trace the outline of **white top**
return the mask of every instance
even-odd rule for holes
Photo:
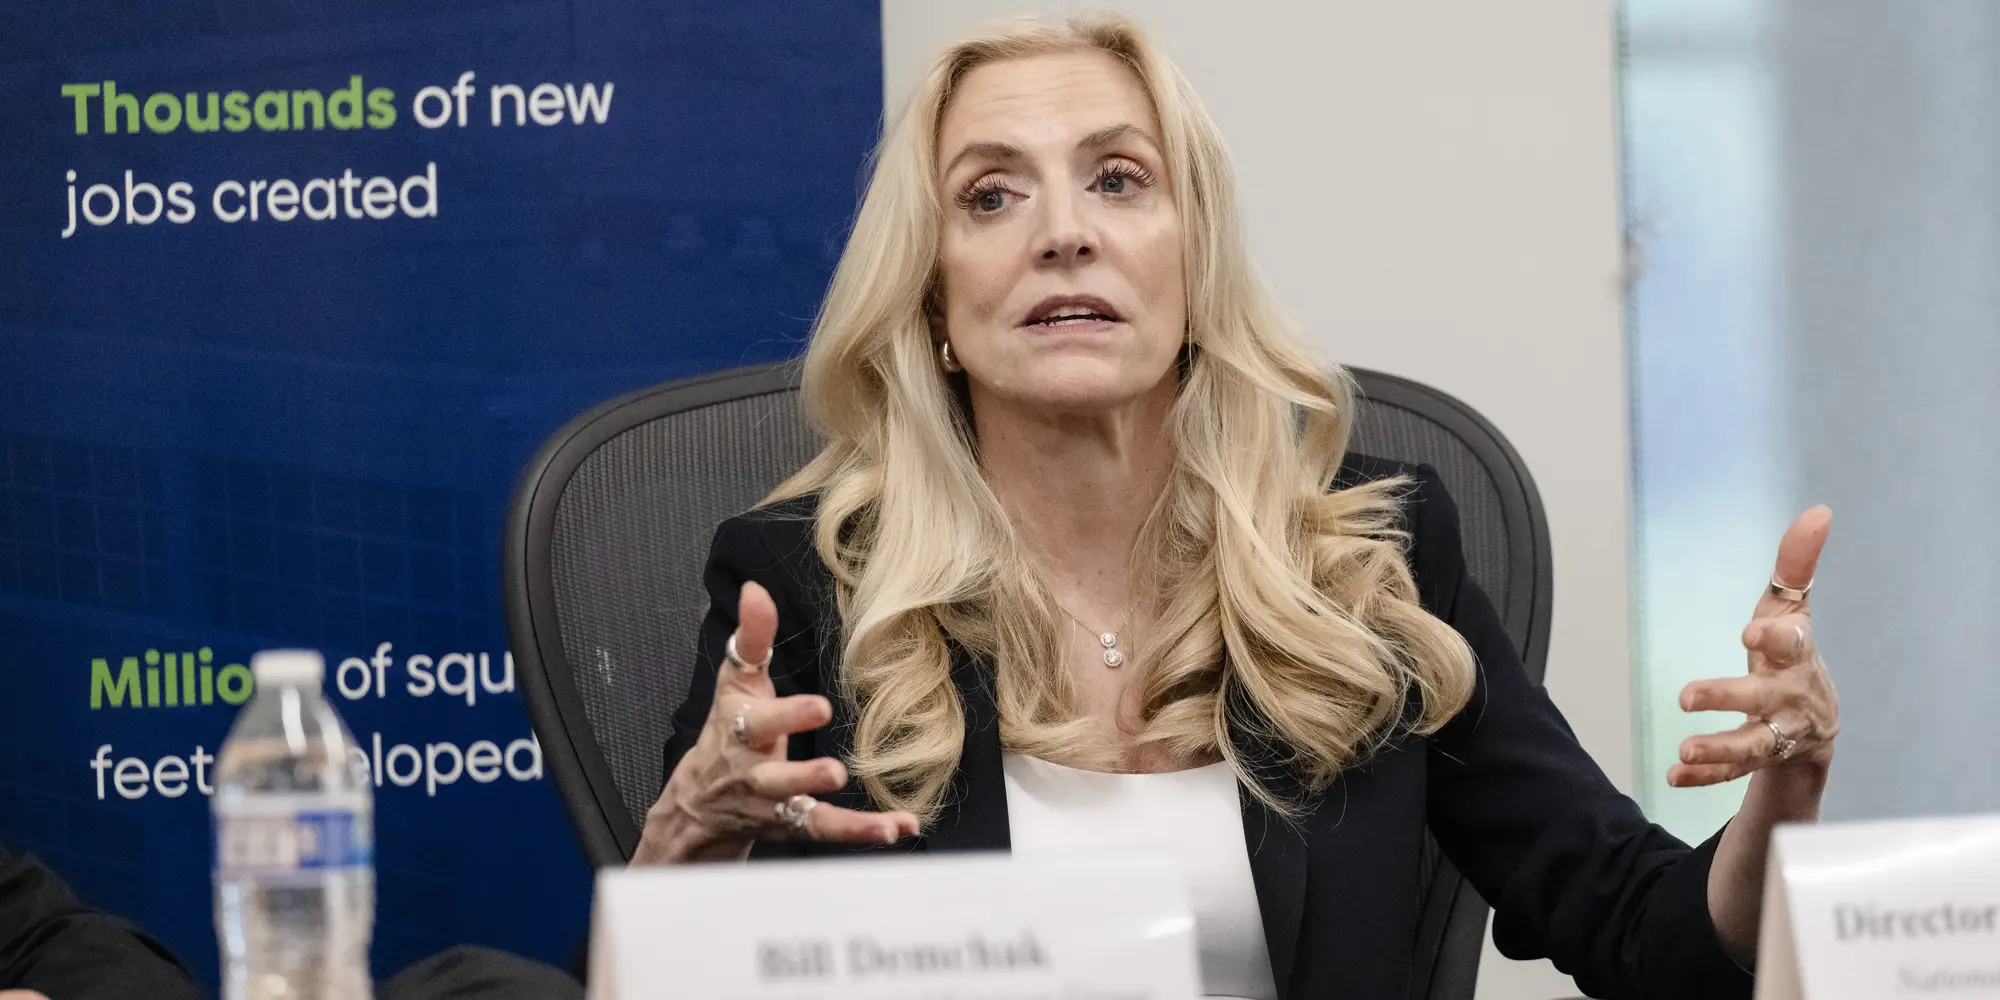
[[[1194,913],[1201,983],[1204,996],[1247,1000],[1276,1000],[1276,991],[1246,845],[1238,787],[1233,773],[1225,763],[1171,773],[1125,774],[1084,771],[1026,756],[1006,754],[1003,762],[1012,851],[1016,853],[1083,848],[1147,848],[1179,860],[1185,868]]]

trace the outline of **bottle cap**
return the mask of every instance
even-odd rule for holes
[[[288,686],[317,688],[322,684],[324,675],[324,660],[319,652],[310,650],[284,649],[257,652],[252,658],[251,669],[258,688]]]

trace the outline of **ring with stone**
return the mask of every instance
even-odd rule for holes
[[[812,796],[801,793],[792,796],[775,804],[775,811],[777,819],[799,834],[810,834],[807,825],[809,813],[821,803]]]
[[[1761,721],[1773,732],[1775,740],[1769,755],[1777,758],[1782,761],[1788,761],[1795,755],[1798,746],[1797,741],[1786,736],[1784,732],[1772,721],[1767,718]]]

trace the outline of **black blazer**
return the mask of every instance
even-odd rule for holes
[[[1706,906],[1706,880],[1719,834],[1694,850],[1648,821],[1593,763],[1543,689],[1531,684],[1491,604],[1466,573],[1455,508],[1434,471],[1351,455],[1341,473],[1348,483],[1407,473],[1415,484],[1405,503],[1408,557],[1425,608],[1466,637],[1481,667],[1478,689],[1467,708],[1432,738],[1404,737],[1343,775],[1294,825],[1244,795],[1246,841],[1279,997],[1399,1000],[1406,996],[1419,906],[1419,855],[1425,828],[1495,910],[1493,934],[1500,951],[1514,958],[1548,957],[1593,997],[1749,998],[1753,979],[1722,953]],[[754,579],[772,593],[780,620],[771,674],[779,694],[823,692],[834,704],[833,722],[819,731],[792,737],[790,757],[848,756],[853,720],[835,685],[841,645],[829,574],[812,544],[816,498],[808,495],[732,518],[719,526],[704,577],[712,602],[700,635],[698,669],[664,752],[667,775],[694,744],[709,711],[724,643],[736,625],[739,587]],[[991,663],[954,645],[952,670],[967,717],[964,747],[951,802],[931,832],[889,850],[932,852],[1009,849],[1009,825]],[[815,844],[760,844],[752,856],[840,853],[858,849]],[[870,808],[864,793],[855,785],[824,799],[849,808]]]

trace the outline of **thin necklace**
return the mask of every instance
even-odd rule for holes
[[[1059,602],[1055,605],[1087,634],[1093,634],[1104,650],[1102,656],[1107,667],[1116,668],[1122,665],[1126,660],[1126,655],[1120,647],[1119,634],[1125,630],[1136,610],[1137,602],[1128,607],[1124,620],[1114,629],[1099,633]]]

